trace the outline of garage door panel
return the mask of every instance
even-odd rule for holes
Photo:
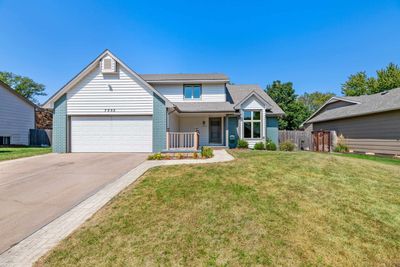
[[[81,116],[73,116],[71,119],[71,152],[152,152],[152,116],[89,116],[85,117]]]

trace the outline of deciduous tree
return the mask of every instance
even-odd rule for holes
[[[45,86],[32,80],[31,78],[25,76],[21,76],[13,73],[11,72],[0,72],[0,80],[9,85],[10,87],[23,96],[35,103],[39,103],[38,102],[36,98],[38,96],[44,96],[46,95],[45,90]]]

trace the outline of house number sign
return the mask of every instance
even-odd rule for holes
[[[114,112],[117,110],[113,109],[104,109],[105,112]]]

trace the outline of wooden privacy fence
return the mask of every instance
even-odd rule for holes
[[[331,132],[329,131],[324,131],[320,130],[322,131],[314,131],[312,132],[313,140],[313,151],[322,152],[331,152],[332,142]]]
[[[30,129],[29,132],[29,142],[30,146],[51,146],[52,140],[52,130],[48,129]]]
[[[199,148],[199,133],[197,130],[194,132],[171,132],[167,131],[166,136],[166,148],[168,151],[175,150],[181,150],[185,151],[190,150],[198,150]]]
[[[289,141],[295,144],[296,148],[296,150],[311,150],[311,141],[312,137],[310,132],[292,130],[294,131],[284,130],[280,130],[278,135],[279,141],[279,143],[286,142],[284,141]]]

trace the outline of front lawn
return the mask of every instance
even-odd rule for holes
[[[27,157],[44,154],[49,153],[51,152],[51,148],[31,147],[0,147],[0,161],[15,159],[20,158]]]
[[[400,166],[370,161],[324,154],[301,152],[292,153],[256,151],[234,151],[236,161],[218,164],[158,167],[146,173],[138,183],[129,187],[68,238],[38,262],[37,266],[151,266],[155,265],[218,266],[281,265],[288,266],[356,266],[399,265],[400,259]]]
[[[388,156],[369,155],[364,154],[348,153],[334,153],[334,155],[346,157],[350,157],[355,158],[370,160],[384,163],[400,165],[400,158],[396,158]]]

